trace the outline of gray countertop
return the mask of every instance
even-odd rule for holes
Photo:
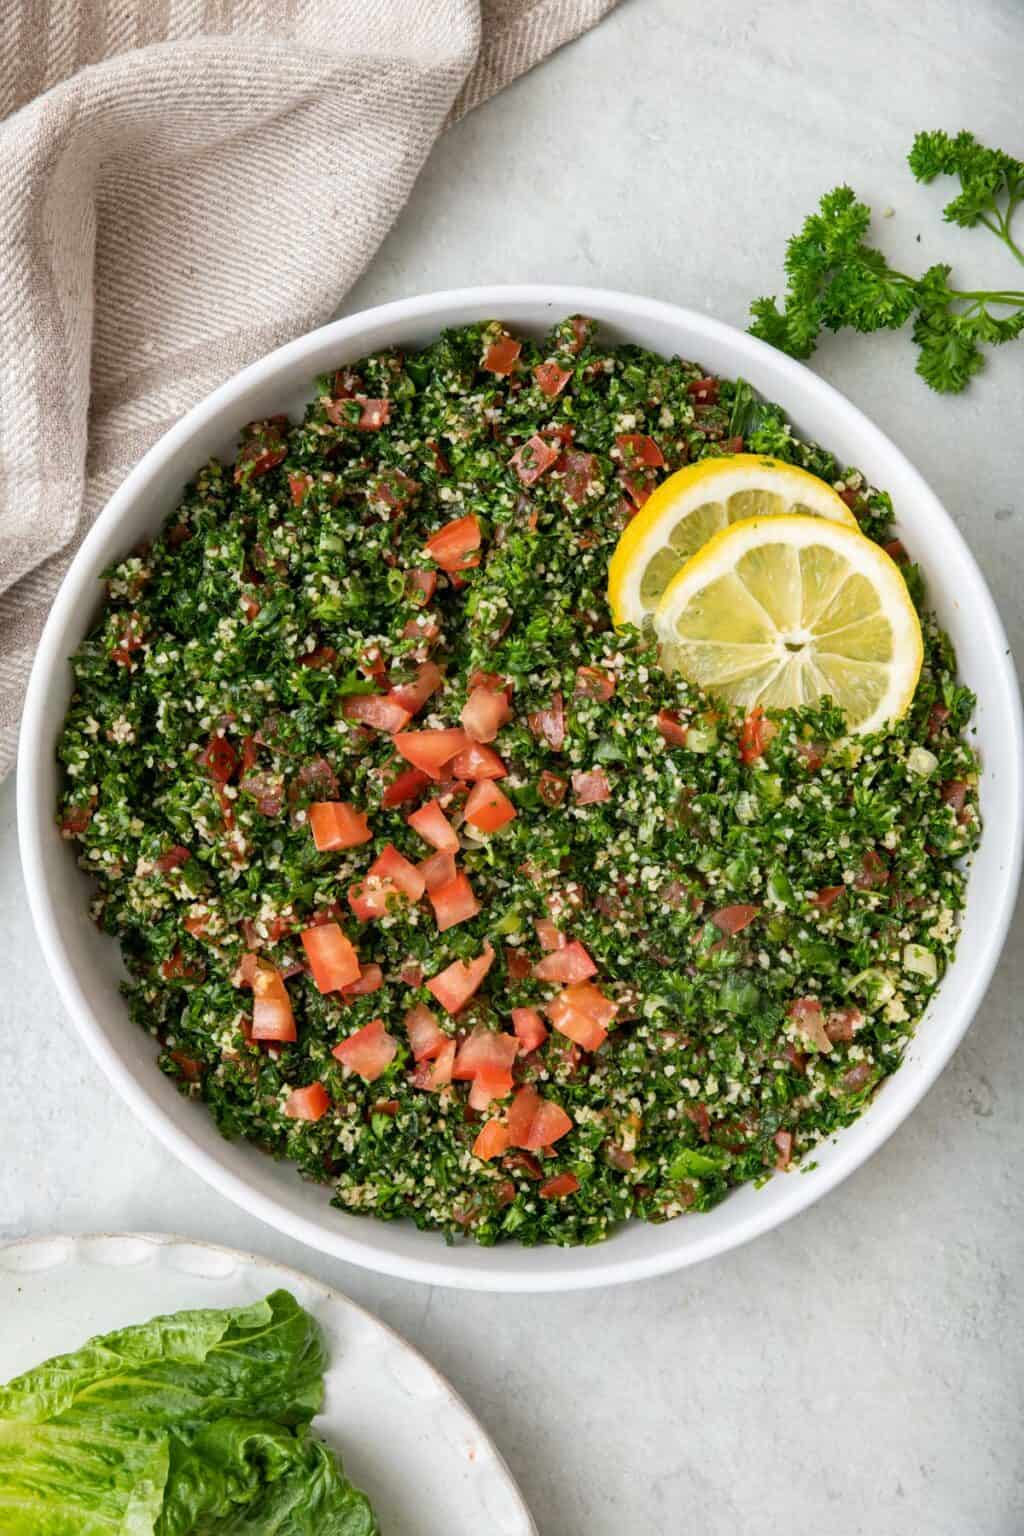
[[[0,919],[6,942],[0,1239],[50,1231],[156,1229],[186,1233],[284,1259],[348,1292],[414,1341],[449,1377],[494,1434],[533,1507],[542,1536],[775,1536],[1010,1536],[1024,1530],[1024,1241],[1024,1066],[1020,914],[999,970],[965,1043],[925,1102],[873,1160],[818,1206],[747,1248],[679,1275],[616,1290],[551,1298],[471,1296],[378,1278],[298,1247],[228,1204],[170,1159],[116,1098],[67,1023],[31,932],[16,853],[13,782],[0,787]],[[778,288],[783,244],[825,189],[846,179],[880,212],[876,234],[902,266],[950,260],[977,285],[1021,275],[990,237],[941,224],[942,188],[918,188],[902,158],[920,127],[966,128],[1020,156],[1024,15],[1015,0],[935,0],[927,7],[866,0],[812,6],[808,0],[628,0],[605,24],[457,126],[439,143],[402,218],[343,311],[428,289],[493,281],[580,281],[656,295],[743,325],[751,296]],[[813,365],[876,419],[926,474],[966,535],[994,592],[1018,655],[1024,654],[1024,351],[1006,347],[962,398],[938,398],[916,378],[907,336],[842,337],[823,346]]]

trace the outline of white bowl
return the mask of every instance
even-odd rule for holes
[[[893,444],[841,395],[804,367],[741,332],[698,314],[640,297],[586,288],[525,286],[459,290],[396,302],[338,321],[293,342],[243,371],[193,409],[149,451],[112,498],[78,553],[55,601],[33,668],[22,726],[17,780],[21,851],[31,910],[50,970],[85,1042],[128,1104],[183,1161],[229,1198],[290,1236],[344,1260],[409,1279],[475,1289],[552,1291],[602,1285],[650,1276],[698,1262],[767,1231],[825,1194],[877,1149],[920,1100],[956,1048],[985,992],[1007,931],[1020,872],[1022,820],[1022,737],[1020,701],[1003,627],[980,572],[958,531],[925,482]],[[276,1163],[249,1145],[222,1140],[204,1106],[187,1101],[155,1067],[153,1041],[131,1021],[117,989],[121,971],[116,943],[100,934],[88,918],[86,880],[54,824],[59,775],[54,751],[73,681],[68,663],[98,611],[103,595],[100,573],[158,527],[180,499],[184,484],[210,455],[232,458],[237,430],[249,420],[282,411],[299,414],[316,375],[383,347],[424,345],[443,328],[494,316],[523,331],[538,333],[573,311],[593,315],[609,338],[697,360],[714,373],[743,376],[768,398],[781,402],[802,434],[817,440],[893,494],[901,533],[927,574],[929,599],[956,646],[962,678],[978,695],[976,725],[983,766],[981,804],[986,830],[970,872],[968,905],[957,956],[899,1068],[857,1123],[815,1151],[819,1168],[806,1176],[777,1176],[761,1189],[745,1185],[709,1213],[661,1225],[627,1223],[602,1245],[577,1249],[455,1246],[411,1226],[345,1214],[330,1207],[330,1188],[303,1181],[289,1163]]]

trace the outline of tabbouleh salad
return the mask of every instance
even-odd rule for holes
[[[207,1105],[225,1135],[246,1138],[333,1186],[335,1205],[481,1241],[594,1243],[627,1216],[660,1221],[714,1206],[734,1186],[787,1168],[859,1114],[900,1057],[952,954],[966,885],[961,859],[978,842],[977,757],[963,737],[974,702],[922,597],[920,576],[892,535],[890,498],[791,430],[782,411],[736,383],[630,345],[604,345],[592,321],[572,316],[540,342],[512,337],[497,322],[451,330],[419,353],[384,352],[322,379],[301,424],[278,416],[246,427],[234,466],[206,464],[155,542],[110,570],[101,617],[74,659],[76,685],[59,748],[65,772],[60,824],[98,885],[94,917],[123,947],[131,1014],[158,1042],[160,1068]],[[741,718],[661,669],[650,635],[612,629],[605,593],[608,562],[625,523],[663,476],[694,459],[744,450],[798,464],[840,490],[865,533],[897,556],[921,616],[926,659],[910,713],[876,736],[849,737],[833,706]]]

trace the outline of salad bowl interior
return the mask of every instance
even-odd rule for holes
[[[282,1232],[338,1258],[401,1277],[465,1288],[545,1291],[604,1285],[666,1272],[720,1253],[776,1225],[824,1195],[876,1150],[919,1101],[950,1057],[981,1001],[1005,938],[1021,870],[1022,740],[1019,693],[1001,622],[972,555],[928,485],[894,445],[849,402],[807,369],[739,331],[693,312],[638,297],[585,288],[495,287],[426,295],[345,318],[289,344],[230,380],[177,423],[128,476],[85,540],[59,593],[38,651],[24,713],[18,771],[18,807],[22,857],[31,909],[50,970],[79,1033],[124,1099],[168,1147],[223,1194]],[[607,339],[699,361],[708,372],[747,379],[759,393],[783,403],[795,428],[892,493],[899,534],[924,571],[929,602],[956,647],[961,678],[977,695],[973,738],[982,760],[981,813],[986,830],[970,868],[967,904],[957,954],[894,1076],[886,1080],[861,1119],[816,1149],[816,1169],[806,1177],[776,1175],[764,1187],[741,1187],[711,1211],[660,1225],[627,1223],[600,1245],[578,1248],[447,1245],[440,1235],[342,1212],[330,1206],[331,1189],[302,1180],[290,1164],[275,1162],[248,1144],[223,1140],[202,1103],[187,1101],[155,1067],[156,1044],[131,1021],[118,989],[123,975],[117,947],[88,918],[88,883],[55,823],[59,771],[54,751],[73,683],[69,659],[89,629],[103,601],[101,573],[140,541],[156,533],[196,469],[211,456],[233,458],[239,430],[247,421],[281,412],[301,415],[315,376],[384,347],[424,345],[446,327],[497,317],[514,330],[540,336],[556,319],[576,311],[594,316]]]

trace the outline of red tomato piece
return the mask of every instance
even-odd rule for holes
[[[657,719],[657,725],[659,732],[668,745],[672,746],[685,747],[688,729],[686,724],[682,722],[678,712],[669,710],[660,710]]]
[[[434,662],[426,661],[418,666],[415,681],[392,687],[387,697],[405,711],[410,719],[417,713],[443,683],[443,672]]]
[[[344,1065],[369,1082],[377,1080],[385,1071],[393,1059],[398,1049],[398,1043],[386,1030],[382,1019],[376,1018],[333,1048],[331,1054]]]
[[[472,740],[478,743],[488,743],[494,740],[503,724],[511,717],[511,707],[505,692],[479,686],[473,688],[460,715],[462,725]]]
[[[370,866],[368,872],[369,877],[389,882],[412,903],[418,901],[424,893],[425,883],[422,871],[402,855],[390,842]]]
[[[287,1117],[306,1121],[318,1121],[331,1106],[331,1099],[321,1082],[315,1082],[310,1085],[292,1090],[285,1101],[283,1112]]]
[[[760,910],[757,906],[746,904],[735,904],[718,910],[710,915],[710,921],[725,935],[731,936],[745,929],[757,916]]]
[[[776,725],[765,717],[763,709],[759,706],[755,706],[745,719],[741,727],[739,736],[740,756],[743,763],[749,765],[761,757],[777,730]]]
[[[254,1040],[282,1041],[296,1041],[297,1033],[289,994],[280,973],[274,967],[258,961],[252,968],[250,984],[253,992],[253,1016],[251,1033]]]
[[[571,1173],[566,1172],[548,1179],[539,1184],[538,1195],[543,1199],[558,1199],[576,1193],[580,1187],[578,1178]]]
[[[564,704],[562,693],[556,691],[552,696],[549,708],[530,713],[527,718],[528,727],[535,737],[545,740],[553,750],[561,750],[565,737]]]
[[[427,539],[425,549],[440,567],[449,573],[459,572],[479,564],[479,551],[482,541],[482,536],[479,522],[475,514],[469,514],[447,523]]]
[[[469,745],[469,738],[462,729],[434,730],[400,731],[394,738],[394,744],[399,753],[409,762],[435,780],[440,778],[442,768]]]
[[[718,402],[719,396],[719,380],[714,377],[704,377],[690,382],[687,386],[687,392],[698,404],[714,404]]]
[[[506,1098],[512,1091],[514,1086],[514,1079],[511,1071],[494,1072],[487,1069],[481,1069],[472,1081],[468,1097],[469,1108],[478,1111],[486,1111],[494,1100]]]
[[[415,568],[408,572],[407,583],[409,597],[420,606],[425,606],[433,598],[437,585],[437,572],[427,568]]]
[[[530,1084],[518,1090],[508,1112],[509,1145],[530,1150],[538,1150],[551,1145],[573,1128],[573,1122],[561,1107],[550,1100],[542,1099]]]
[[[601,668],[581,665],[577,670],[574,692],[576,697],[592,699],[601,702],[608,702],[615,694],[616,682],[614,675]]]
[[[797,745],[797,752],[804,766],[810,774],[818,771],[825,761],[826,751],[822,746],[814,742],[802,742]]]
[[[497,1120],[492,1119],[483,1126],[477,1136],[472,1148],[473,1155],[481,1160],[486,1161],[505,1152],[509,1143],[509,1133],[507,1127]]]
[[[533,966],[533,977],[538,980],[568,984],[585,981],[597,973],[597,967],[583,945],[574,940],[560,948],[554,950]]]
[[[390,401],[385,399],[374,399],[364,398],[359,400],[362,408],[358,419],[355,424],[358,429],[364,431],[378,431],[390,421]]]
[[[474,1079],[482,1072],[494,1075],[509,1072],[518,1054],[519,1042],[514,1035],[492,1030],[483,1025],[477,1025],[458,1048],[452,1076],[455,1081],[468,1081]]]
[[[419,798],[423,791],[431,781],[428,775],[416,768],[409,768],[398,773],[392,782],[385,788],[381,800],[382,809],[391,809]]]
[[[853,883],[856,888],[864,890],[871,890],[885,885],[889,879],[889,869],[885,859],[874,850],[867,850],[862,857],[861,871],[855,878]]]
[[[555,1001],[560,1001],[566,1005],[593,1018],[601,1028],[607,1030],[618,1011],[618,1004],[610,999],[588,980],[568,985]]]
[[[372,921],[386,914],[393,909],[396,902],[400,903],[403,898],[398,888],[392,881],[370,876],[348,887],[347,900],[352,911],[359,920],[365,922]]]
[[[345,999],[357,996],[369,994],[378,990],[383,986],[384,979],[381,967],[376,962],[360,967],[360,973],[358,979],[343,988],[342,993]]]
[[[532,1008],[514,1008],[511,1012],[514,1030],[519,1042],[520,1053],[524,1055],[539,1048],[548,1037],[548,1032],[538,1011]]]
[[[404,1024],[416,1062],[432,1059],[438,1056],[449,1039],[441,1029],[433,1012],[423,1004],[417,1003],[406,1012]]]
[[[564,801],[568,786],[567,781],[563,778],[544,769],[538,779],[538,793],[543,803],[552,808],[558,808]]]
[[[164,874],[181,867],[191,858],[190,850],[182,845],[173,845],[159,856],[154,863],[153,868],[155,873]]]
[[[588,771],[574,771],[571,776],[573,789],[577,804],[584,805],[607,801],[611,795],[611,790],[604,770],[600,768]]]
[[[635,515],[635,510],[642,508],[653,493],[656,483],[656,477],[652,471],[642,471],[633,473],[623,472],[620,477],[623,486],[633,506],[631,510],[627,502],[623,504],[628,518]]]
[[[856,1031],[863,1022],[864,1014],[854,1005],[830,1011],[825,1021],[825,1031],[832,1043],[852,1041]]]
[[[506,963],[508,974],[510,980],[523,980],[532,975],[532,963],[528,955],[522,950],[506,946],[505,953]]]
[[[293,505],[297,507],[302,505],[313,485],[313,477],[307,473],[298,474],[289,474],[287,478],[292,499]]]
[[[475,993],[489,972],[494,960],[494,952],[490,944],[485,943],[482,953],[471,962],[456,960],[439,974],[427,981],[426,985],[441,1005],[452,1015],[456,1015]]]
[[[565,935],[550,918],[535,919],[534,925],[537,936],[542,948],[547,953],[562,949],[566,946],[567,942]]]
[[[598,1050],[607,1037],[607,1031],[589,1014],[565,1001],[563,993],[547,1005],[546,1010],[553,1026],[557,1031],[590,1052]]]
[[[520,342],[507,335],[503,335],[496,341],[490,344],[483,357],[482,368],[497,375],[506,376],[515,371],[522,346]]]
[[[334,851],[361,845],[372,840],[373,835],[368,825],[367,816],[349,803],[333,801],[312,802],[306,810],[315,845],[319,851]]]
[[[665,460],[656,442],[649,436],[642,434],[624,434],[616,437],[615,441],[624,464],[630,468],[637,466],[652,468],[659,468],[665,466]]]
[[[459,847],[458,837],[437,801],[432,800],[407,817],[407,824],[437,851],[456,853]]]
[[[412,712],[404,707],[390,694],[351,695],[343,703],[342,712],[345,718],[390,734],[402,731],[412,718]]]
[[[470,743],[452,759],[452,772],[455,777],[472,781],[481,780],[491,780],[506,776],[507,770],[501,758],[491,747],[474,742]]]
[[[212,735],[200,759],[202,764],[216,783],[225,784],[231,779],[238,765],[238,756],[232,744],[224,736]]]
[[[776,1168],[781,1171],[785,1171],[789,1167],[792,1155],[793,1137],[792,1132],[781,1130],[775,1133],[774,1143],[777,1149]]]
[[[969,787],[965,781],[951,780],[943,783],[940,790],[942,802],[952,809],[959,819],[965,807]]]
[[[560,455],[559,448],[538,434],[534,434],[514,452],[510,460],[510,464],[523,486],[531,486],[556,462]]]
[[[347,987],[359,979],[360,965],[355,949],[338,924],[331,922],[305,929],[300,936],[318,991],[328,993]]]
[[[440,850],[424,860],[417,866],[424,879],[425,889],[430,892],[451,883],[456,878],[456,868],[454,854],[448,850]]]
[[[395,467],[386,467],[367,489],[368,500],[381,503],[393,512],[400,512],[412,502],[420,488],[420,484]]]
[[[556,361],[550,359],[534,367],[533,372],[534,378],[541,392],[549,398],[556,398],[562,391],[572,376],[572,370],[563,369]]]
[[[475,784],[466,802],[464,819],[484,834],[495,832],[516,817],[516,811],[510,800],[492,780],[481,780]]]
[[[434,909],[438,930],[442,932],[477,915],[481,909],[466,874],[458,873],[453,880],[443,885],[436,886],[429,891],[429,898]]]
[[[787,1007],[787,1015],[794,1023],[799,1034],[806,1041],[822,1052],[830,1052],[832,1043],[825,1029],[823,1012],[819,1001],[809,996],[793,1000]]]
[[[845,885],[839,885],[825,887],[818,890],[812,899],[815,906],[822,911],[827,911],[845,893]]]
[[[425,1060],[418,1065],[412,1077],[413,1085],[430,1091],[438,1091],[451,1083],[453,1066],[456,1052],[456,1044],[454,1040],[448,1039],[434,1060]]]
[[[598,458],[595,454],[579,450],[567,449],[560,457],[555,471],[561,476],[562,488],[571,501],[579,507],[586,500],[594,483],[600,479],[600,470]]]

